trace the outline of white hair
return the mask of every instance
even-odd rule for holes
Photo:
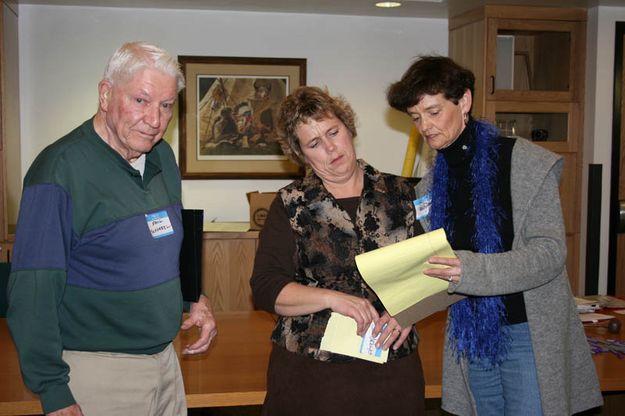
[[[163,49],[155,45],[145,42],[130,42],[122,45],[109,59],[104,72],[103,78],[113,84],[117,81],[126,80],[130,78],[138,71],[146,68],[150,68],[158,70],[176,79],[178,92],[184,88],[185,82],[180,66],[176,59]]]

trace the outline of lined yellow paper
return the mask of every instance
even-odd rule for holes
[[[424,275],[423,270],[430,268],[444,268],[448,266],[434,265],[427,262],[431,256],[456,257],[447,240],[444,230],[441,228],[406,240],[359,255],[355,257],[357,266],[363,278],[376,293],[389,313],[394,316],[423,300],[436,294],[447,290],[449,282]]]
[[[356,322],[350,317],[345,316],[335,312],[332,312],[320,345],[321,350],[342,354],[378,363],[385,363],[388,359],[388,350],[375,349],[374,344],[377,339],[370,336],[373,326],[373,322],[364,337],[358,336]]]

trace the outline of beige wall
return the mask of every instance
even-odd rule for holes
[[[264,57],[295,57],[308,59],[308,84],[327,85],[332,92],[342,94],[351,102],[359,117],[357,147],[359,155],[380,169],[397,173],[401,170],[410,124],[408,118],[387,109],[384,92],[389,83],[399,78],[415,55],[426,53],[447,54],[447,19],[387,18],[319,15],[104,8],[20,5],[20,83],[23,174],[41,149],[92,115],[96,108],[96,86],[108,56],[124,41],[141,39],[154,42],[179,55]],[[273,191],[286,184],[288,180],[195,180],[183,182],[183,201],[188,208],[204,208],[206,218],[226,221],[247,220],[249,215],[245,193],[252,190]],[[166,137],[178,151],[177,123],[175,119]]]
[[[106,58],[123,40],[144,39],[158,43],[176,54],[216,56],[261,56],[302,57],[308,59],[308,84],[327,85],[332,91],[345,95],[359,114],[359,137],[357,142],[359,155],[383,170],[399,173],[410,126],[407,120],[386,108],[384,91],[390,81],[397,79],[415,55],[426,53],[447,54],[447,21],[442,19],[388,18],[284,14],[129,9],[20,5],[20,43],[21,157],[22,175],[41,149],[95,112],[96,88]],[[589,8],[586,84],[585,150],[583,175],[582,228],[585,232],[587,164],[600,162],[604,168],[600,288],[604,289],[607,281],[607,240],[613,73],[614,39],[614,22],[625,21],[625,7],[601,7]],[[229,220],[247,220],[248,213],[245,193],[253,190],[270,191],[286,184],[287,180],[202,180],[183,182],[184,203],[191,208],[203,208],[207,219]],[[177,123],[175,119],[166,137],[178,151]],[[584,270],[585,241],[582,237],[580,270]]]

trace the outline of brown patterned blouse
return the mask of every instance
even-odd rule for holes
[[[358,272],[354,258],[358,254],[410,238],[424,232],[415,218],[413,202],[415,197],[413,180],[379,172],[359,159],[365,177],[363,191],[360,198],[335,199],[325,188],[319,178],[311,172],[280,190],[261,233],[251,284],[255,303],[258,308],[274,312],[275,300],[284,286],[293,281],[303,285],[330,289],[369,299],[379,312],[383,312],[384,308],[374,292],[368,287]],[[290,317],[279,317],[272,335],[272,341],[290,351],[309,356],[318,360],[337,362],[349,361],[353,358],[318,350],[331,311],[326,309],[309,315]],[[417,336],[414,328],[400,349],[389,352],[389,360],[404,357],[417,349]]]

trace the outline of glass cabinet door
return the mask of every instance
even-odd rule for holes
[[[568,103],[556,103],[534,102],[527,103],[507,102],[492,102],[487,105],[488,111],[488,118],[496,125],[503,136],[525,138],[551,150],[561,152],[574,150],[579,131],[573,125],[576,119],[576,105]]]
[[[496,124],[503,136],[518,137],[522,137],[534,141],[544,142],[548,141],[563,142],[567,140],[568,134],[568,113],[534,113],[496,112]]]
[[[489,59],[487,59],[487,99],[510,100],[565,101],[571,101],[574,88],[577,56],[576,49],[580,40],[576,37],[576,22],[560,21],[531,21],[490,18],[488,22],[488,43]]]

